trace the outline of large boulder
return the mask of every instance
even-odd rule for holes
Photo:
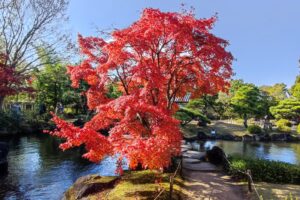
[[[300,141],[300,137],[299,136],[295,136],[290,134],[288,134],[286,138],[286,141],[289,142],[296,142]]]
[[[224,157],[226,157],[225,152],[220,147],[216,146],[215,145],[212,149],[207,151],[206,155],[209,162],[216,165],[224,165],[225,162]]]
[[[272,138],[271,137],[269,134],[263,134],[265,135],[260,135],[259,137],[259,141],[268,142],[270,142]]]
[[[92,194],[97,193],[110,188],[114,187],[114,186],[119,179],[119,177],[102,177],[98,175],[94,174],[90,175],[89,175],[78,178],[76,181],[64,194],[63,200],[77,200],[86,199],[86,197]]]
[[[288,136],[286,136],[290,134],[280,133],[282,134],[273,134],[271,137],[272,141],[286,141]]]
[[[228,134],[223,134],[225,135],[221,135],[221,139],[229,141],[234,141],[235,140],[235,136]]]
[[[255,136],[248,135],[244,135],[243,137],[243,141],[251,141],[255,140]]]
[[[243,137],[239,136],[234,136],[234,141],[242,141],[243,139]]]

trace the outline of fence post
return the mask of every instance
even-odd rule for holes
[[[172,200],[173,186],[173,177],[171,174],[170,179],[170,188],[169,199]]]
[[[180,161],[180,175],[182,178],[183,165],[182,166],[183,162],[183,156],[181,154]]]
[[[250,192],[254,191],[252,189],[251,173],[251,171],[249,169],[246,171],[248,182],[248,188],[249,192]]]

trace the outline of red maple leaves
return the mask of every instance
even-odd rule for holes
[[[4,97],[8,95],[12,95],[19,91],[19,89],[23,79],[23,77],[16,72],[15,68],[8,66],[5,64],[6,59],[7,59],[5,55],[1,54],[0,55],[0,97]]]
[[[51,134],[67,139],[65,143],[60,146],[65,149],[85,144],[87,152],[84,156],[92,161],[100,161],[104,156],[116,154],[128,159],[130,167],[135,168],[139,163],[145,168],[155,169],[169,166],[171,156],[180,154],[181,134],[179,128],[179,122],[172,117],[178,107],[175,101],[175,97],[183,96],[187,93],[191,93],[193,98],[204,94],[214,94],[221,90],[226,90],[232,73],[231,65],[233,56],[225,50],[228,42],[213,35],[210,31],[215,21],[215,17],[207,19],[197,19],[191,14],[182,14],[169,12],[165,13],[155,9],[145,9],[140,19],[125,29],[113,31],[111,35],[111,42],[106,42],[103,38],[91,37],[84,38],[79,34],[79,43],[82,55],[86,56],[80,65],[69,67],[68,72],[71,77],[73,87],[78,87],[81,80],[86,82],[90,86],[86,93],[89,108],[96,111],[95,116],[81,129],[65,122],[57,117],[52,118],[59,128]],[[108,97],[109,87],[113,82],[117,84],[122,94],[119,98],[113,99]],[[104,130],[109,130],[109,136],[104,136],[100,133]]]

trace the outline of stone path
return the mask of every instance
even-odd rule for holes
[[[183,169],[182,173],[184,180],[185,195],[184,199],[207,200],[205,199],[216,200],[244,200],[249,199],[245,187],[231,180],[229,176],[227,176],[223,173],[221,168],[207,162],[204,162],[199,159],[204,156],[205,156],[205,152],[198,152],[190,150],[186,150],[188,145],[182,144],[183,154],[183,162],[182,160]]]

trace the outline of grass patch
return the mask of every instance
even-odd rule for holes
[[[166,189],[158,199],[163,200],[169,198],[169,179],[171,174],[167,173],[158,173],[157,171],[147,170],[141,171],[131,171],[125,172],[120,181],[116,184],[114,188],[110,190],[106,190],[100,193],[89,196],[88,199],[94,200],[95,199],[101,199],[116,200],[123,199],[127,200],[135,199],[142,200],[146,199],[153,200],[159,193],[160,185]],[[177,175],[174,182],[174,192],[173,199],[183,199],[180,198],[182,179]],[[159,177],[160,180],[160,184],[156,183],[156,181]]]

